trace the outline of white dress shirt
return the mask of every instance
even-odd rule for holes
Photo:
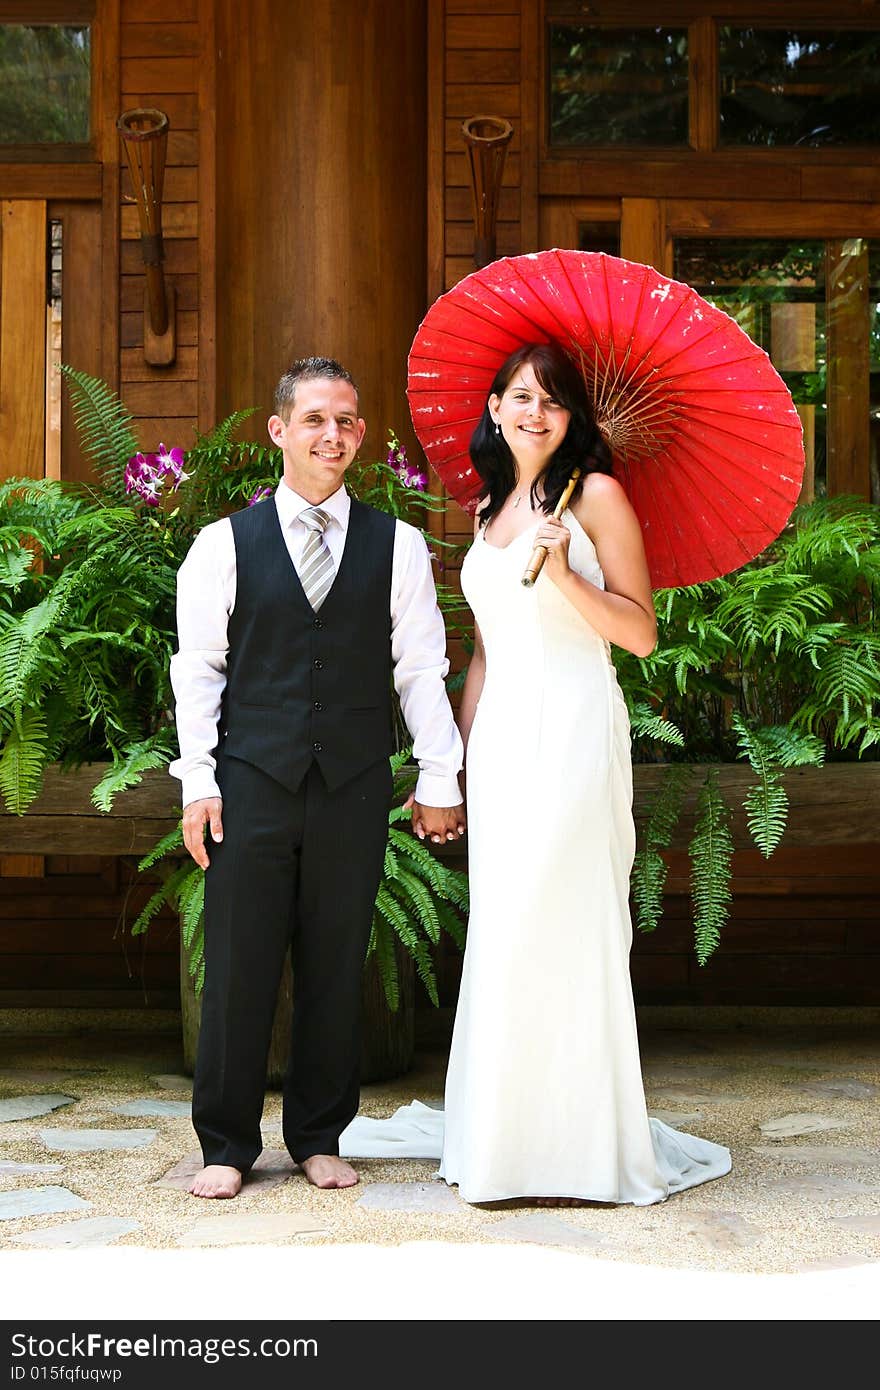
[[[178,652],[172,657],[170,671],[176,703],[176,720],[181,757],[170,764],[169,772],[182,781],[183,806],[199,798],[219,796],[215,756],[222,696],[226,685],[228,622],[236,600],[236,556],[231,522],[226,518],[206,526],[196,537],[179,571],[177,591]],[[445,627],[437,604],[429,554],[423,536],[416,528],[398,519],[395,526],[390,603],[393,679],[420,769],[415,798],[426,806],[445,807],[459,804],[462,799],[457,778],[463,762],[462,742],[454,722],[444,683],[448,668]],[[273,499],[255,505],[276,505],[285,543],[296,568],[309,532],[298,516],[309,504],[281,480]],[[323,535],[338,572],[345,544],[351,500],[342,487],[319,505],[332,517]]]

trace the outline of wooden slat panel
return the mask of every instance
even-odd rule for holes
[[[461,49],[474,50],[518,49],[520,44],[520,29],[518,15],[508,14],[504,21],[500,21],[495,13],[461,13],[449,12],[446,22],[446,47],[451,50]],[[480,0],[474,0],[471,11],[482,10]]]
[[[58,990],[20,989],[0,990],[0,1008],[13,1009],[86,1008],[90,1009],[115,1008],[127,1010],[140,1009],[146,1011],[179,1008],[180,998],[179,983],[177,988],[165,986],[155,987],[151,984],[145,996],[143,984],[137,981],[137,987],[130,989],[97,989],[67,988]]]
[[[830,168],[826,165],[804,165],[801,170],[802,199],[820,201],[829,194],[829,181],[833,187],[833,196],[835,200],[845,201],[849,199],[860,202],[880,202],[880,168],[873,166],[848,167],[844,169]]]
[[[462,222],[472,219],[472,195],[469,187],[454,187],[445,189],[445,199],[447,221]],[[519,217],[520,197],[518,188],[501,188],[498,204],[498,216],[500,221],[518,222]]]
[[[539,191],[542,196],[602,197],[606,196],[665,197],[685,189],[692,199],[714,198],[731,200],[724,206],[733,205],[738,199],[747,210],[753,198],[795,200],[800,197],[800,171],[795,165],[710,160],[696,155],[675,161],[641,157],[628,159],[617,154],[599,158],[590,152],[581,159],[561,158],[543,159],[539,173]]]
[[[48,205],[48,216],[62,223],[62,360],[77,369],[99,377],[102,373],[101,346],[101,300],[94,288],[101,283],[102,257],[101,232],[101,207],[99,202],[53,202]],[[83,480],[93,476],[91,463],[83,454],[74,421],[70,395],[65,385],[61,395],[61,477],[70,480]]]
[[[120,278],[120,306],[123,313],[138,312],[143,316],[144,290],[145,283],[143,275],[125,275]],[[195,311],[198,306],[198,278],[194,275],[174,275],[169,277],[175,288],[177,299],[178,314],[182,311]]]
[[[521,99],[520,118],[522,130],[521,191],[521,229],[520,252],[530,252],[539,249],[539,219],[538,176],[539,158],[544,136],[542,83],[541,79],[544,45],[543,7],[538,0],[522,0],[521,53],[522,71],[525,77]]]
[[[199,270],[199,254],[198,241],[193,238],[188,239],[169,239],[164,247],[164,266],[166,275],[196,275]],[[120,272],[122,276],[128,275],[143,274],[143,260],[139,241],[122,241],[120,248]]]
[[[193,416],[197,415],[198,394],[195,380],[180,380],[163,378],[146,381],[131,381],[127,386],[125,396],[127,407],[135,416]]]
[[[42,878],[44,874],[44,858],[40,855],[0,855],[0,878],[9,879],[24,878]]]
[[[125,312],[120,315],[120,348],[143,347],[144,336],[143,331],[143,310],[139,312]],[[198,327],[198,316],[196,312],[183,312],[178,301],[176,324],[178,348],[197,345],[199,340]]]
[[[197,203],[197,173],[196,166],[183,166],[179,167],[168,167],[165,172],[163,183],[163,211],[166,204],[185,203]],[[127,167],[121,169],[121,188],[123,199],[132,200],[132,188],[130,175]]]
[[[448,153],[445,157],[444,166],[446,187],[464,186],[470,188],[470,169],[467,153]],[[505,160],[502,175],[502,187],[520,188],[520,155],[510,153]]]
[[[168,23],[196,21],[198,12],[197,7],[198,0],[122,0],[121,9],[121,19],[126,24],[140,23],[151,24],[161,20]]]
[[[144,90],[159,94],[174,93],[193,93],[197,91],[198,83],[197,62],[193,57],[179,58],[142,58],[121,59],[121,88],[124,93]]]
[[[44,476],[46,249],[46,205],[44,201],[0,201],[0,477],[21,476],[39,477]]]
[[[721,235],[740,232],[760,236],[788,236],[847,237],[880,234],[880,206],[833,202],[821,203],[773,202],[766,201],[718,202],[710,200],[690,201],[676,199],[667,201],[667,225],[670,232],[680,234]]]
[[[0,846],[12,853],[43,853],[51,851],[71,854],[100,852],[107,854],[143,854],[153,847],[157,840],[176,826],[179,817],[143,820],[109,815],[100,826],[84,818],[44,816],[28,813],[24,817],[0,817]]]
[[[181,93],[164,93],[155,91],[133,90],[123,89],[122,104],[124,109],[139,107],[154,107],[163,111],[168,117],[170,128],[169,139],[175,130],[196,130],[198,126],[198,101],[194,91],[185,91]]]
[[[115,920],[90,920],[85,914],[75,925],[69,922],[59,922],[51,918],[44,920],[28,920],[25,924],[0,923],[0,956],[4,957],[3,970],[5,974],[8,957],[21,955],[24,951],[30,956],[47,954],[55,956],[104,955],[115,959],[124,951],[134,960],[140,957],[144,944],[141,937],[131,937],[130,926],[136,914],[134,907],[128,916],[129,927],[121,929]],[[177,920],[166,918],[151,922],[148,947],[150,957],[173,956],[177,959],[179,951],[179,937]]]
[[[446,0],[445,8],[448,15],[471,15],[477,8],[480,14],[496,16],[505,15],[519,15],[520,9],[519,0]]]
[[[620,255],[626,259],[654,266],[662,273],[667,273],[665,245],[661,202],[656,199],[622,198],[621,203],[620,242]]]
[[[482,50],[474,52],[452,50],[446,53],[447,82],[461,84],[502,83],[507,84],[518,83],[520,79],[520,55],[518,50],[512,51],[506,50],[494,51]]]
[[[196,437],[197,418],[195,413],[190,417],[139,418],[136,422],[137,433],[141,448],[149,451],[157,449],[162,442],[169,447],[178,446],[185,449],[191,447]]]
[[[827,380],[827,488],[829,495],[853,494],[868,499],[871,493],[870,460],[871,413],[869,349],[873,307],[870,288],[868,245],[864,240],[849,239],[845,241],[829,241],[826,247],[826,322],[828,375]]]
[[[197,237],[198,233],[198,205],[194,202],[163,205],[162,216],[163,237],[168,240]],[[137,207],[126,205],[121,208],[121,234],[123,239],[134,239],[140,237],[140,228]]]
[[[797,768],[784,774],[784,783],[790,799],[789,817],[784,843],[784,850],[802,846],[870,845],[879,842],[877,809],[880,804],[880,763],[831,764],[823,768]],[[746,765],[722,764],[719,769],[724,793],[731,806],[740,807],[747,790],[755,776]],[[634,769],[637,819],[646,813],[646,798],[662,781],[665,769],[638,764]],[[698,789],[698,779],[695,775],[684,803],[683,816],[673,842],[675,846],[685,842],[690,833]],[[747,829],[744,812],[740,809],[734,815],[732,830],[735,846],[751,846],[752,842]],[[824,873],[828,865],[811,850],[804,856],[798,872]],[[771,862],[771,872],[779,863],[779,849]],[[865,864],[869,863],[873,851],[865,850]],[[834,806],[834,814],[829,814],[829,806]]]
[[[446,251],[451,256],[467,256],[473,254],[474,240],[474,227],[472,223],[448,223],[446,230]],[[519,222],[498,222],[496,230],[496,247],[498,256],[516,255],[519,251],[520,227]]]
[[[199,67],[199,108],[200,112],[198,201],[199,207],[199,253],[200,257],[199,300],[200,336],[198,411],[199,430],[207,431],[215,424],[217,416],[217,186],[218,181],[216,128],[217,124],[217,50],[214,0],[200,0],[199,17],[202,51]]]
[[[174,364],[164,368],[152,367],[145,362],[142,349],[136,348],[123,348],[120,355],[121,361],[121,383],[154,381],[158,383],[173,380],[196,380],[198,376],[198,348],[194,346],[179,346]],[[128,402],[128,392],[123,388],[123,396]]]
[[[145,957],[138,955],[128,960],[120,949],[116,954],[20,955],[3,957],[3,974],[4,992],[32,988],[36,980],[40,982],[40,991],[105,988],[112,986],[123,992],[128,990],[139,992],[146,987],[171,987],[179,977],[179,962],[175,953],[150,954]]]
[[[446,115],[451,118],[465,119],[476,114],[498,116],[514,121],[518,117],[520,108],[520,85],[480,84],[476,83],[460,84],[446,83]]]
[[[198,132],[194,130],[180,130],[170,127],[168,135],[167,154],[167,169],[197,165],[199,161],[199,143]]]
[[[160,23],[123,23],[121,27],[120,53],[123,59],[142,57],[172,57],[196,55],[199,51],[198,25],[194,22],[184,22],[170,23],[165,21]]]
[[[69,164],[64,162],[41,164],[0,163],[0,198],[21,199],[40,199],[53,198],[90,200],[100,198],[102,183],[102,166],[98,163]]]

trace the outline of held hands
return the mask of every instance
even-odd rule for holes
[[[544,547],[547,551],[544,567],[549,576],[556,582],[570,571],[568,556],[571,534],[563,522],[549,514],[542,521],[537,531],[534,544]]]
[[[223,840],[222,811],[222,800],[219,796],[197,800],[188,804],[184,810],[182,820],[183,835],[185,847],[198,865],[204,870],[209,866],[209,859],[205,846],[205,835],[206,825],[210,828],[211,838],[215,843]]]
[[[452,807],[429,807],[417,802],[412,793],[404,805],[404,809],[411,809],[413,831],[421,841],[429,837],[433,843],[440,843],[444,841],[453,841],[463,835],[466,829],[466,819],[463,803]]]

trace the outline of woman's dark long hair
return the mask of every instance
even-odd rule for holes
[[[565,438],[531,488],[532,507],[541,506],[546,515],[553,512],[575,466],[581,466],[583,476],[591,472],[612,473],[611,453],[597,427],[592,404],[579,371],[565,352],[556,343],[523,345],[505,361],[492,382],[489,395],[502,396],[516,372],[526,364],[531,367],[542,389],[571,414]],[[486,485],[483,504],[479,512],[480,525],[485,525],[500,509],[516,485],[517,475],[514,457],[502,434],[496,432],[487,403],[470,442],[470,456],[477,472]],[[572,501],[578,497],[582,484],[582,477],[574,489]],[[543,503],[538,505],[538,486],[543,490]]]

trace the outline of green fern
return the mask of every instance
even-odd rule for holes
[[[62,363],[60,369],[67,380],[72,402],[74,419],[84,451],[89,455],[102,482],[121,492],[126,461],[138,452],[138,443],[134,433],[132,416],[115,393],[103,381]]]
[[[652,804],[644,833],[644,844],[635,855],[631,880],[632,893],[636,908],[638,929],[645,933],[655,931],[662,915],[662,900],[667,874],[667,866],[661,852],[669,847],[680,815],[683,796],[692,774],[687,764],[672,764],[666,770],[661,787]]]
[[[45,768],[50,756],[50,738],[43,711],[38,708],[19,710],[6,734],[0,754],[0,788],[7,811],[20,816],[40,792]]]
[[[645,702],[637,702],[629,711],[631,730],[632,735],[653,739],[660,743],[683,747],[685,743],[684,736],[674,723],[658,714]]]
[[[109,812],[118,793],[139,783],[144,772],[148,770],[166,767],[174,752],[169,731],[163,731],[149,738],[137,743],[127,745],[123,753],[115,755],[113,767],[101,778],[92,791],[92,801],[99,810]]]
[[[711,767],[698,796],[695,829],[690,845],[691,869],[691,886],[694,915],[695,952],[700,965],[704,965],[718,945],[723,927],[726,922],[731,895],[731,864],[733,844],[729,829],[730,811],[720,791],[717,771]]]

